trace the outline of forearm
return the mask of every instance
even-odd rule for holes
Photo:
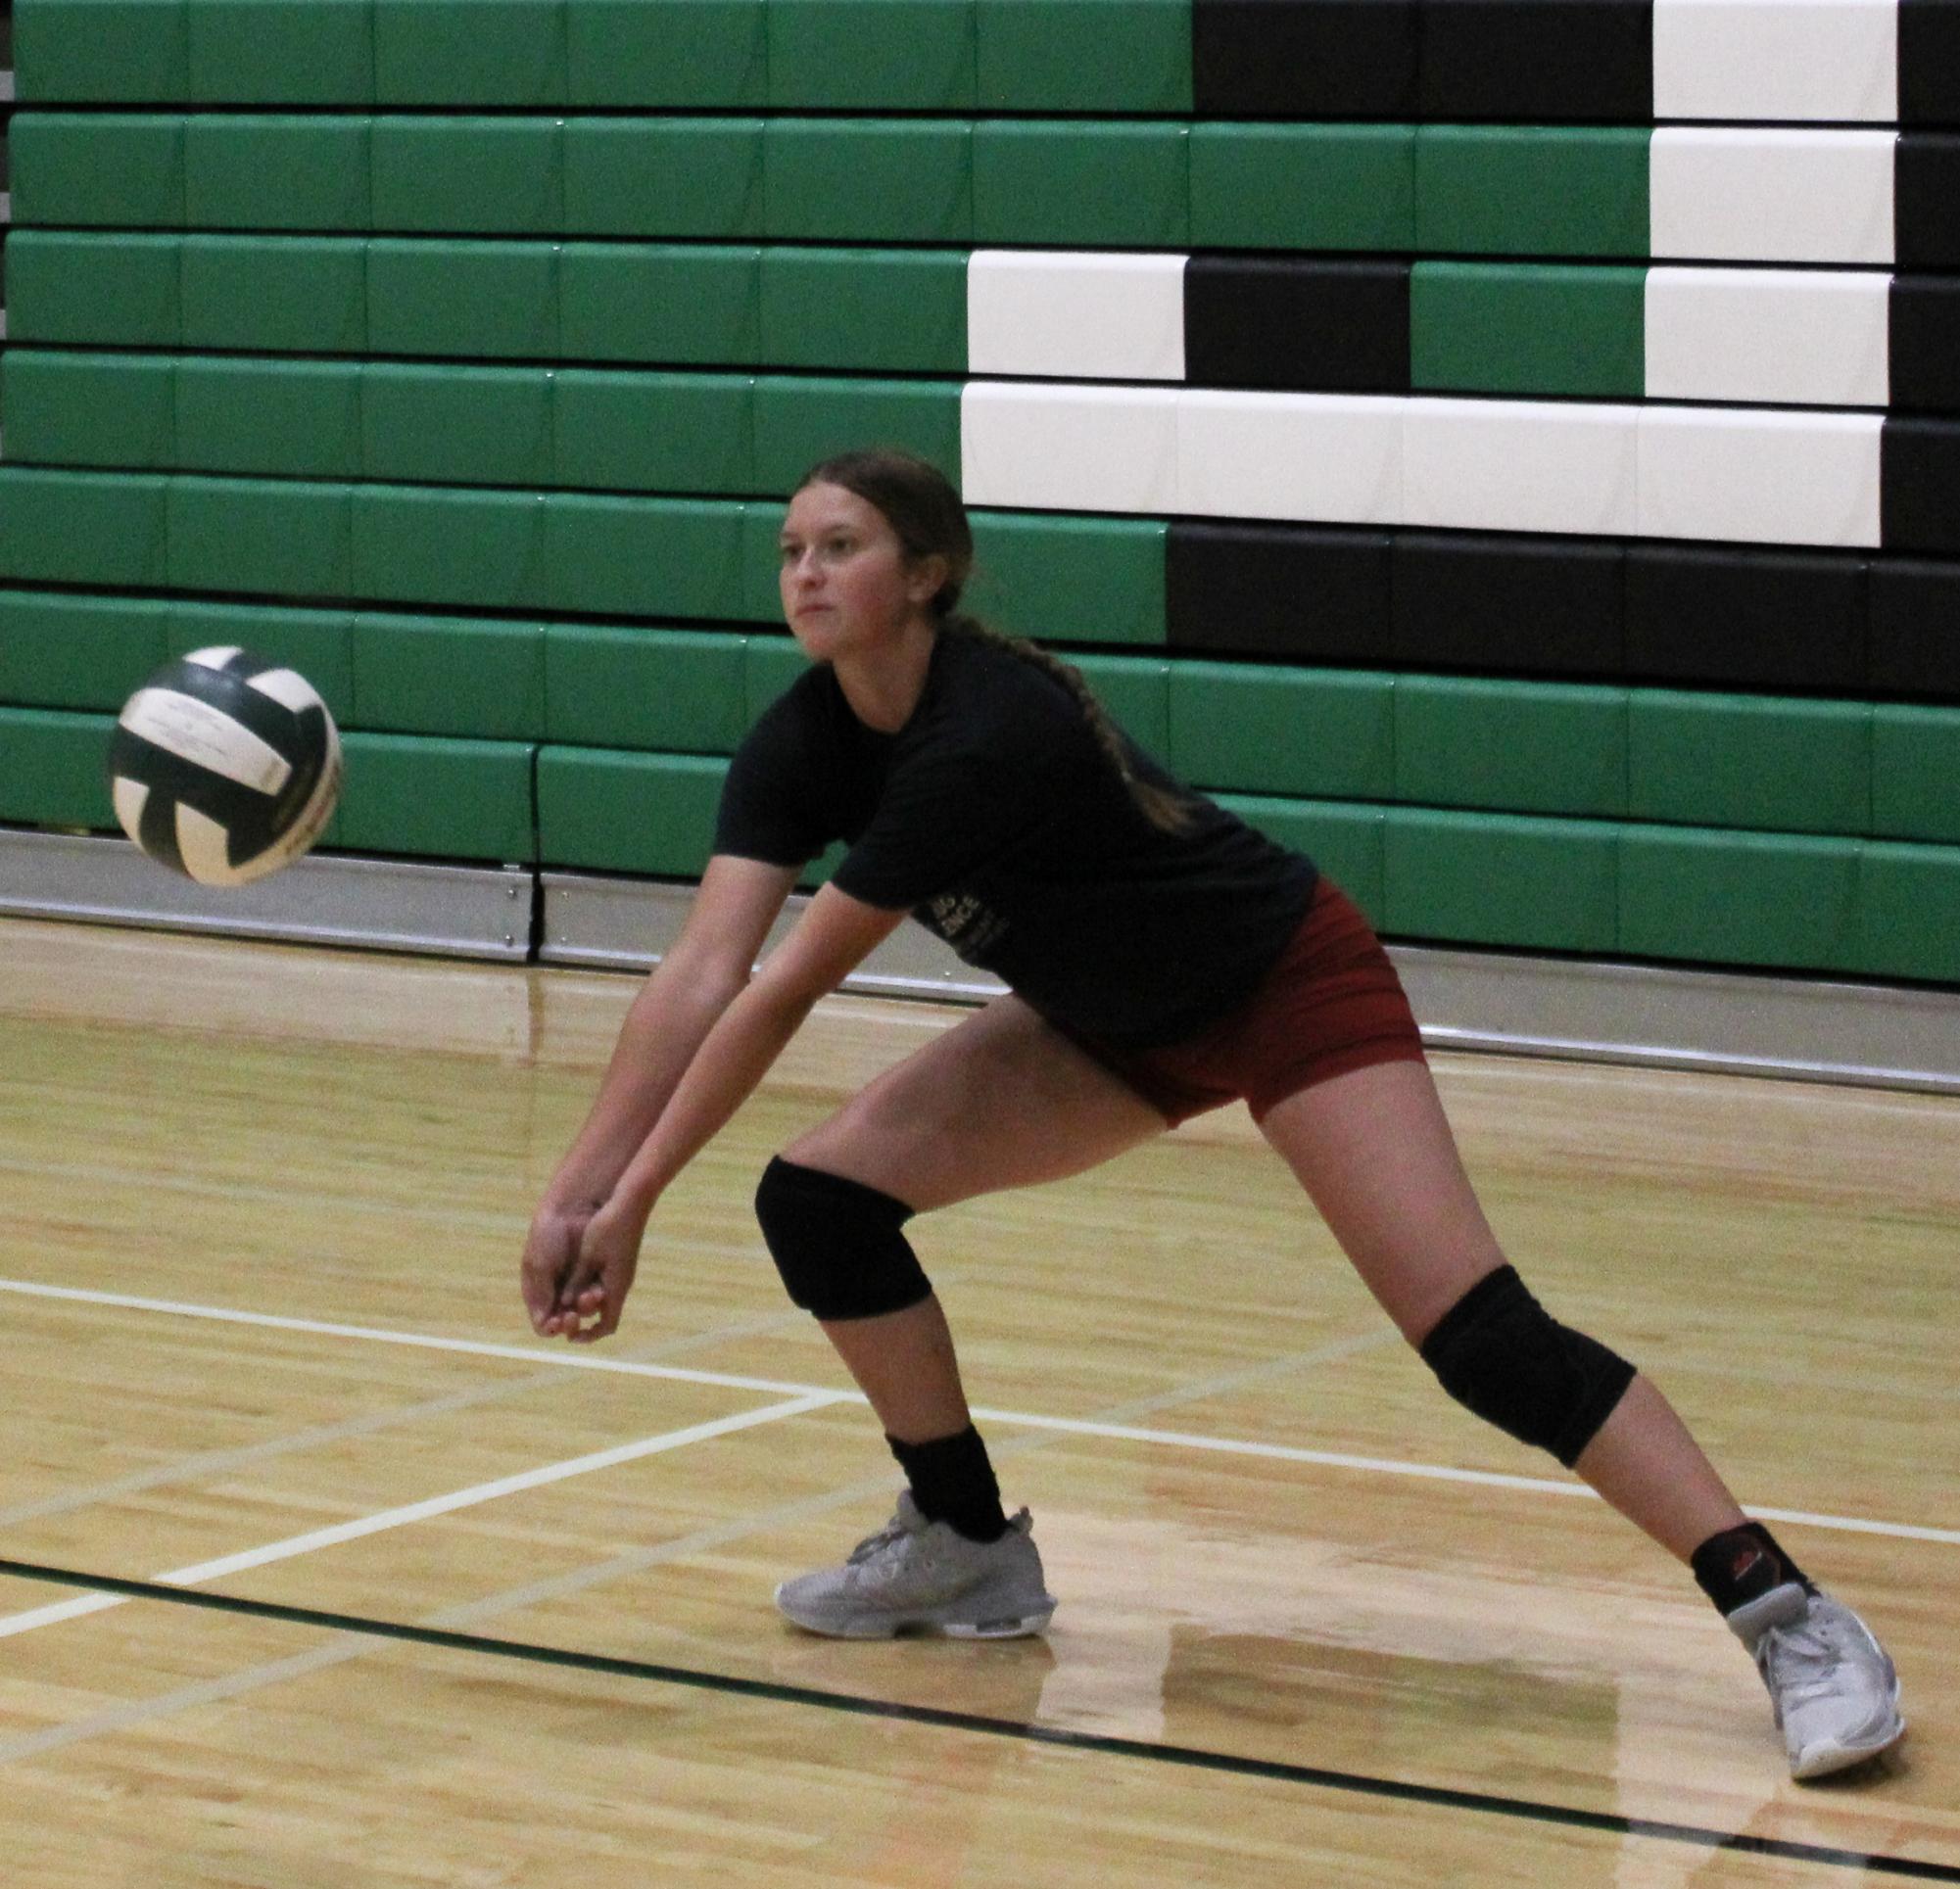
[[[730,1118],[753,1091],[814,1006],[815,996],[778,989],[765,978],[750,984],[726,1009],[707,1033],[645,1138],[618,1181],[614,1194],[620,1204],[646,1211],[674,1178]]]
[[[741,978],[725,969],[692,967],[672,956],[659,967],[639,993],[625,1020],[606,1072],[588,1117],[560,1163],[544,1200],[547,1208],[596,1207],[606,1200],[652,1130],[712,1029],[742,988]]]

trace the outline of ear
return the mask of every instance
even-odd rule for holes
[[[906,589],[908,599],[916,605],[925,605],[945,586],[950,574],[950,560],[942,553],[929,553],[916,560],[907,570]]]

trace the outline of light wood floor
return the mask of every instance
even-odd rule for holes
[[[635,986],[624,978],[401,961],[0,921],[0,1362],[11,1442],[0,1489],[0,1558],[351,1618],[271,1618],[0,1573],[0,1875],[26,1885],[621,1885],[707,1879],[760,1884],[1844,1883],[1911,1859],[1960,1882],[1960,1105],[1937,1099],[1494,1059],[1440,1058],[1437,1070],[1473,1172],[1514,1259],[1554,1308],[1636,1357],[1672,1393],[1739,1491],[1894,1650],[1914,1734],[1882,1768],[1830,1788],[1792,1785],[1755,1674],[1685,1575],[1560,1473],[1450,1405],[1389,1329],[1241,1113],[1212,1118],[1076,1182],[957,1208],[919,1226],[1012,1502],[1030,1503],[1061,1610],[1045,1642],[836,1644],[794,1634],[769,1605],[775,1580],[837,1555],[886,1515],[896,1471],[814,1326],[785,1304],[747,1204],[766,1154],[957,1014],[838,999],[661,1208],[626,1326],[610,1347],[550,1349],[530,1337],[513,1290],[521,1234]],[[479,1636],[458,1645],[384,1637],[377,1623]],[[534,1647],[601,1657],[603,1670],[522,1657]]]

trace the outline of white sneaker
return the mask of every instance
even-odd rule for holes
[[[990,1544],[972,1541],[943,1522],[926,1522],[907,1491],[899,1493],[896,1513],[885,1528],[858,1544],[844,1564],[783,1582],[774,1595],[779,1609],[794,1624],[816,1633],[848,1638],[885,1638],[910,1630],[979,1638],[1005,1638],[1039,1633],[1047,1625],[1057,1603],[1045,1590],[1041,1559],[1031,1537],[1031,1520],[1025,1508],[1010,1521],[1006,1534]]]
[[[1900,1690],[1893,1664],[1856,1613],[1825,1595],[1809,1593],[1799,1582],[1785,1582],[1727,1616],[1728,1624],[1751,1653],[1771,1696],[1777,1723],[1785,1736],[1793,1777],[1810,1780],[1859,1764],[1895,1744],[1907,1728],[1898,1709]]]

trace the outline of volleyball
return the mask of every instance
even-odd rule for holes
[[[158,670],[124,704],[112,741],[108,769],[115,813],[123,830],[148,857],[206,885],[235,887],[291,865],[312,845],[336,808],[343,774],[338,731],[317,691],[295,671],[234,646],[200,648]]]

